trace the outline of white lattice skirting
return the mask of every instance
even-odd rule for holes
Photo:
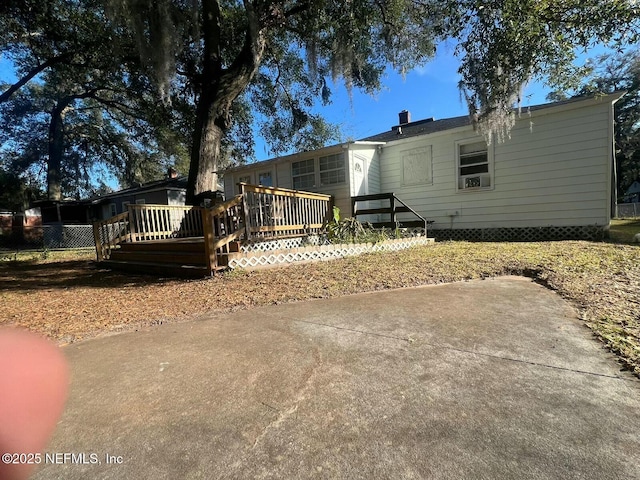
[[[422,237],[415,237],[387,241],[374,244],[346,244],[300,247],[288,247],[290,249],[265,251],[261,256],[257,250],[244,252],[243,256],[230,259],[228,265],[229,269],[240,268],[251,268],[292,263],[306,261],[316,261],[329,260],[367,253],[385,251],[396,251],[432,243],[435,239]],[[298,239],[288,239],[268,243],[286,242],[283,244],[293,244],[288,242]]]
[[[300,248],[309,246],[328,245],[329,243],[325,237],[317,236],[309,236],[305,237],[298,237],[274,240],[258,241],[241,244],[240,251],[244,253],[261,252],[270,252],[276,250],[280,250]]]

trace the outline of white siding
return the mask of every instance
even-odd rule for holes
[[[345,168],[349,169],[348,150],[341,145],[324,149],[292,155],[274,161],[260,162],[243,167],[237,170],[227,172],[224,177],[226,198],[231,198],[229,194],[235,195],[238,191],[236,186],[240,177],[251,176],[253,183],[258,177],[258,172],[271,171],[275,187],[293,189],[291,163],[313,158],[315,162],[316,186],[305,190],[334,196],[334,205],[338,206],[342,212],[350,212],[350,192],[349,171],[346,172],[344,183],[327,186],[319,186],[319,170],[318,159],[322,156],[343,152],[345,156]]]
[[[457,191],[457,174],[455,142],[472,138],[476,135],[470,127],[443,133],[392,142],[384,147],[381,159],[381,191],[392,192],[427,218],[435,221],[434,228],[542,227],[546,226],[609,225],[611,149],[610,126],[612,121],[610,100],[599,102],[592,100],[578,104],[571,109],[549,108],[531,116],[524,113],[511,133],[511,138],[502,144],[490,145],[488,149],[493,149],[492,188],[484,191]],[[402,151],[432,146],[433,180],[431,184],[403,186],[402,181]]]

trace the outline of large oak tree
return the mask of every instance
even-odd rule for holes
[[[405,72],[433,57],[437,43],[451,37],[458,42],[457,54],[461,60],[461,88],[475,122],[488,137],[507,133],[513,121],[512,109],[524,84],[537,75],[560,81],[571,64],[576,46],[586,47],[596,41],[629,41],[624,36],[627,31],[637,36],[639,12],[637,2],[629,0],[339,0],[309,0],[287,1],[263,0],[110,0],[118,17],[136,33],[142,55],[155,68],[157,85],[168,100],[176,87],[190,89],[195,99],[195,121],[191,148],[188,199],[195,202],[199,194],[214,189],[221,158],[221,144],[232,124],[237,106],[249,102],[268,116],[270,109],[276,122],[264,130],[280,140],[301,129],[322,126],[310,112],[310,96],[328,97],[327,78],[342,79],[348,87],[373,91],[380,87],[381,75],[389,67]]]
[[[37,171],[40,165],[46,165],[46,181],[48,198],[58,200],[65,196],[89,195],[94,188],[96,167],[100,165],[110,170],[123,186],[158,177],[161,161],[171,157],[174,164],[184,140],[180,134],[186,127],[177,128],[171,123],[178,108],[167,109],[157,102],[157,96],[140,61],[134,39],[130,32],[113,30],[107,21],[103,2],[99,0],[6,0],[0,7],[0,52],[14,63],[17,78],[14,83],[0,86],[0,164],[15,175],[24,175],[26,171]]]

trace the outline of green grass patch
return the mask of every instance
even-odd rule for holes
[[[633,237],[640,232],[640,219],[613,219],[611,223],[609,234],[611,240],[620,243],[633,243]]]
[[[4,249],[0,250],[0,262],[19,263],[51,263],[76,260],[90,260],[95,259],[96,254],[94,248],[82,248],[80,249],[68,249],[52,250],[46,249],[18,250]]]

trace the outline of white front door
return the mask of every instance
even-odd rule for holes
[[[357,156],[354,156],[354,165],[353,172],[354,186],[353,191],[355,196],[366,195],[368,192],[366,178],[365,174],[366,168],[366,160]]]

